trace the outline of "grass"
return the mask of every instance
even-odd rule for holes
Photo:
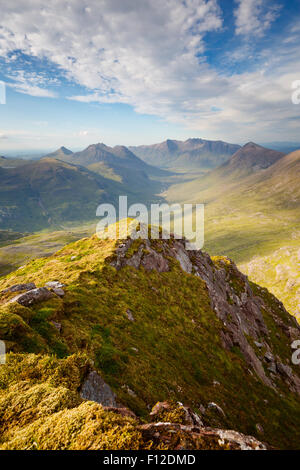
[[[263,385],[255,375],[251,375],[240,351],[224,349],[221,340],[223,325],[212,310],[206,285],[200,278],[182,272],[175,261],[169,272],[146,272],[129,267],[117,271],[106,263],[115,251],[115,243],[91,237],[72,243],[48,258],[32,261],[24,267],[0,280],[0,290],[19,282],[35,282],[39,287],[51,280],[58,280],[66,284],[64,299],[55,298],[27,309],[17,304],[5,304],[11,294],[0,297],[0,333],[10,351],[25,354],[25,360],[38,360],[31,353],[42,354],[41,360],[50,365],[42,373],[40,384],[48,380],[44,375],[49,368],[49,380],[55,382],[56,373],[50,361],[71,361],[73,355],[84,354],[118,395],[119,400],[145,420],[151,407],[158,401],[169,400],[180,401],[200,413],[200,407],[214,401],[225,410],[225,416],[220,416],[211,410],[206,416],[206,423],[259,436],[255,424],[260,423],[265,431],[264,440],[280,448],[297,448],[299,440],[300,418],[300,401],[282,385],[281,396],[270,388]],[[88,411],[92,405],[80,405],[77,411],[68,411],[63,405],[58,418],[62,432],[55,428],[55,413],[41,423],[37,417],[32,418],[28,430],[18,425],[16,432],[2,440],[3,448],[31,448],[33,434],[39,448],[58,445],[62,448],[80,448],[91,445],[82,437],[91,425]],[[4,387],[12,387],[22,379],[7,366],[2,366]],[[269,327],[277,329],[272,311],[278,309],[266,291],[265,296],[269,300],[265,312]],[[286,345],[286,337],[281,337],[274,346],[288,359],[290,352]],[[81,424],[75,434],[81,437],[72,439],[67,428],[79,420]],[[229,263],[228,268],[232,288],[238,293],[240,285],[232,276]],[[109,434],[105,444],[99,442],[94,445],[116,445],[113,436]],[[52,320],[62,324],[61,333],[53,327]],[[135,320],[130,322],[126,313],[129,308]],[[93,417],[102,415],[98,408],[93,410]],[[17,401],[21,392],[17,387],[15,394]],[[135,448],[132,440],[126,444]],[[214,260],[216,264],[222,262],[219,258]],[[47,429],[53,436],[47,438]],[[214,386],[216,380],[221,386]]]

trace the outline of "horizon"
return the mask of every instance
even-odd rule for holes
[[[127,148],[138,146],[133,144],[125,146],[121,143],[109,145],[104,142],[93,142],[83,147],[72,148],[61,145],[58,147],[51,147],[47,149],[32,149],[28,148],[21,151],[15,149],[7,150],[3,150],[0,147],[0,156],[7,158],[24,158],[28,157],[28,159],[32,157],[39,158],[46,156],[51,153],[53,153],[63,148],[72,152],[73,153],[84,151],[91,145],[105,145],[108,147],[113,148],[119,146],[123,146]],[[240,145],[241,148],[250,143],[253,143],[260,146],[276,150],[288,149],[287,153],[300,149],[300,143],[294,142],[256,142],[251,139],[244,143],[232,142],[226,142],[220,139],[216,139],[212,140],[199,137],[190,137],[184,140],[174,139],[168,138],[160,142],[155,142],[148,144],[141,144],[141,146],[149,146],[161,144],[169,140],[174,141],[184,142],[195,139],[206,140],[213,142],[223,142],[234,145]]]

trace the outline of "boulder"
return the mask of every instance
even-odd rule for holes
[[[50,281],[46,283],[45,286],[46,287],[50,289],[61,288],[65,286],[66,285],[58,281]]]
[[[127,316],[130,321],[134,322],[135,320],[132,313],[130,309],[127,309],[126,312]]]
[[[225,414],[223,410],[220,406],[213,402],[210,402],[208,405],[208,409],[212,409],[217,411],[220,414],[225,417]]]
[[[33,304],[44,301],[48,300],[53,297],[54,294],[45,287],[40,287],[42,288],[36,288],[23,293],[16,296],[11,299],[10,302],[17,302],[21,305],[27,307],[31,306]]]
[[[96,402],[104,406],[114,407],[118,407],[117,402],[116,396],[109,386],[110,385],[106,384],[102,378],[96,371],[91,371],[88,375],[84,381],[80,391],[80,395],[83,399]]]
[[[36,288],[36,285],[33,283],[24,283],[22,284],[17,284],[10,287],[1,292],[3,293],[10,292],[28,291],[29,291]]]

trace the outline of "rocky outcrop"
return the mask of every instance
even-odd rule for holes
[[[207,450],[267,450],[266,445],[254,438],[231,430],[216,429],[183,425],[176,423],[167,423],[159,422],[146,424],[139,426],[141,432],[145,441],[152,441],[154,448],[170,448],[176,450],[186,450],[190,449]]]
[[[10,302],[17,302],[21,305],[27,307],[28,307],[36,303],[48,300],[53,297],[54,294],[45,287],[40,287],[42,288],[38,288],[30,290],[25,293],[20,294],[10,300]]]
[[[64,285],[58,281],[49,281],[42,287],[37,288],[35,283],[31,282],[22,284],[17,284],[9,287],[0,293],[3,294],[10,292],[15,292],[26,291],[10,299],[9,302],[17,302],[21,305],[28,307],[36,303],[48,300],[55,295],[62,297],[66,294],[63,289]]]
[[[82,399],[93,401],[107,407],[117,407],[117,401],[116,396],[109,386],[104,381],[100,375],[95,371],[91,371],[86,378],[83,383],[80,391],[80,395]]]
[[[273,355],[270,334],[262,313],[263,309],[267,308],[262,298],[254,294],[246,276],[241,273],[229,258],[221,257],[214,260],[207,254],[201,251],[186,250],[185,240],[177,240],[171,235],[171,240],[151,240],[146,238],[137,240],[129,238],[121,243],[116,250],[115,257],[110,263],[118,270],[128,265],[137,269],[142,267],[147,271],[155,270],[159,272],[165,272],[171,270],[170,259],[177,261],[184,272],[197,276],[205,281],[211,301],[211,305],[216,314],[224,325],[220,335],[225,349],[239,348],[248,365],[267,386],[276,388],[273,378],[275,374],[289,385],[290,389],[300,394],[300,379],[289,366],[284,364],[285,360],[277,358],[276,362],[279,366],[272,362],[268,366],[255,349],[261,350],[264,348],[267,354]],[[300,327],[294,318],[288,314],[281,303],[277,300],[278,306],[284,313],[288,321],[284,322],[274,314],[274,320],[289,340],[300,339]],[[141,232],[146,232],[147,228],[142,227]]]
[[[31,283],[31,282],[29,283],[17,284],[10,287],[2,291],[2,293],[11,292],[29,291],[30,290],[35,289],[36,287],[35,283]]]

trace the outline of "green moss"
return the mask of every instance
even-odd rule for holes
[[[206,406],[211,400],[223,408],[226,415],[225,419],[207,414],[207,425],[219,422],[228,428],[256,435],[255,426],[259,422],[265,430],[264,439],[278,447],[298,448],[300,420],[300,400],[285,388],[281,389],[282,397],[248,372],[249,367],[239,350],[225,351],[220,338],[224,326],[212,309],[206,285],[199,277],[183,273],[177,261],[170,259],[170,271],[161,273],[126,267],[118,271],[106,264],[115,249],[115,243],[93,237],[70,245],[40,264],[31,263],[27,268],[0,280],[0,290],[17,282],[36,282],[37,286],[55,278],[66,284],[64,299],[57,299],[26,309],[20,306],[2,307],[1,312],[6,312],[4,327],[12,345],[8,344],[8,350],[33,351],[35,341],[36,352],[54,355],[44,357],[25,354],[22,371],[13,355],[6,366],[0,368],[0,387],[8,389],[23,380],[39,383],[48,383],[50,387],[63,387],[77,392],[87,366],[87,358],[94,362],[94,366],[117,394],[119,400],[134,411],[143,419],[147,419],[149,407],[160,401],[170,400],[179,401],[197,411],[201,405]],[[40,449],[47,445],[55,445],[68,448],[93,444],[82,439],[84,427],[79,426],[77,417],[83,415],[63,409],[59,411],[65,432],[71,420],[77,430],[75,434],[82,437],[70,441],[60,436],[56,444],[46,439],[46,432],[37,435],[39,426],[52,432],[55,415],[33,420],[46,419],[38,426],[32,421],[30,430],[20,429],[18,441],[4,441],[11,447],[30,446],[35,441]],[[287,357],[289,347],[284,336],[278,339],[274,315],[288,324],[288,317],[275,300],[266,293],[257,291],[267,305],[263,314],[271,335],[272,348]],[[215,261],[219,269],[224,268],[237,293],[242,289],[234,268],[228,259]],[[134,445],[125,432],[118,445]],[[109,434],[106,443],[96,441],[98,446],[112,445],[113,435]],[[63,325],[60,334],[52,325],[51,321],[58,321]],[[135,320],[130,322],[126,313],[129,308]],[[85,360],[73,359],[83,352]],[[68,262],[77,253],[81,258]],[[57,359],[67,354],[71,354],[64,360]],[[214,381],[218,381],[221,386],[214,386]]]

